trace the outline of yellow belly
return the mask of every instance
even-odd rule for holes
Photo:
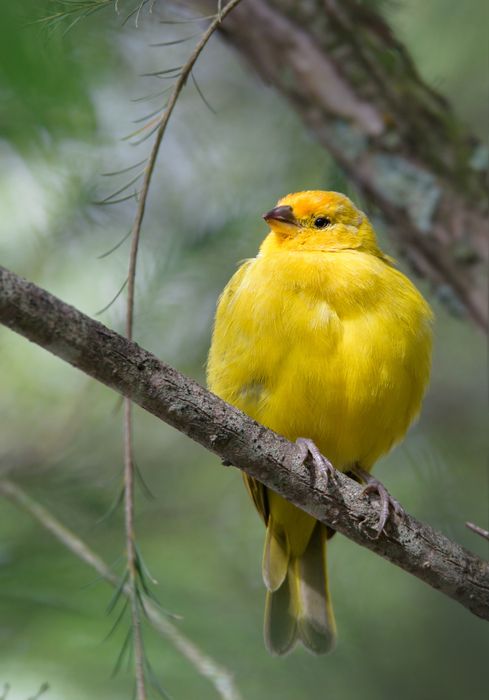
[[[361,285],[364,277],[366,291],[358,300],[338,293],[336,305],[326,277],[312,276],[313,261],[305,259],[310,268],[303,270],[294,262],[291,275],[297,274],[296,285],[282,262],[280,269],[270,269],[270,262],[257,259],[245,264],[230,282],[219,304],[208,368],[208,383],[212,391],[265,425],[292,440],[301,437],[311,438],[337,469],[345,470],[357,463],[367,469],[396,442],[401,439],[419,410],[429,374],[431,342],[429,306],[405,276],[381,261],[363,260],[356,252],[353,256],[343,253],[331,258],[335,274],[352,277],[351,284]]]

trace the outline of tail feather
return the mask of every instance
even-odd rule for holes
[[[273,655],[283,655],[291,651],[295,645],[298,638],[297,611],[293,606],[296,598],[291,592],[291,577],[287,576],[281,587],[277,590],[273,592],[268,590],[266,594],[264,625],[264,639],[267,650]]]
[[[287,575],[290,553],[288,540],[283,530],[276,525],[271,514],[270,514],[268,521],[262,563],[262,573],[264,581],[268,591],[277,591],[282,585]]]
[[[310,650],[317,654],[326,653],[334,649],[336,638],[336,625],[329,592],[326,564],[326,546],[327,536],[325,528],[318,523],[314,530],[305,552],[295,563],[297,568],[296,581],[298,586],[299,610],[298,633],[304,645]]]
[[[278,588],[272,589],[268,586],[265,609],[264,635],[266,647],[272,654],[283,655],[290,651],[299,639],[309,651],[318,654],[327,653],[334,648],[336,637],[336,626],[329,594],[326,565],[326,543],[327,537],[326,528],[317,522],[303,556],[288,559],[287,573]],[[283,561],[283,549],[279,561]]]

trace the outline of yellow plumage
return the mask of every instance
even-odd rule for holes
[[[256,258],[246,261],[229,282],[219,301],[208,365],[208,385],[213,392],[288,439],[310,438],[338,470],[347,471],[357,466],[369,471],[376,460],[401,439],[418,412],[429,377],[431,350],[431,310],[419,292],[380,250],[369,220],[343,195],[333,192],[311,191],[287,195],[265,218],[272,227]],[[263,566],[264,580],[268,590],[265,614],[265,641],[270,651],[280,654],[290,650],[297,638],[317,654],[331,649],[335,640],[335,623],[329,599],[326,568],[326,529],[311,517],[249,478],[245,482],[267,527]]]

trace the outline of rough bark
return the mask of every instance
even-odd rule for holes
[[[482,328],[488,327],[486,266],[488,258],[487,150],[458,121],[446,99],[424,83],[406,49],[395,37],[384,19],[364,3],[350,0],[246,0],[229,15],[221,30],[266,82],[272,85],[286,97],[321,144],[326,147],[354,185],[361,190],[370,205],[382,215],[399,251],[419,274],[430,281],[436,295],[456,313],[465,313]],[[208,12],[215,6],[214,0],[195,0],[194,5]]]
[[[245,471],[316,518],[419,578],[459,602],[478,616],[489,619],[489,564],[408,514],[399,522],[390,522],[378,539],[372,538],[379,512],[362,493],[359,484],[339,472],[326,486],[323,478],[314,471],[312,463],[301,464],[297,447],[253,420],[159,360],[153,355],[31,283],[0,267],[0,322],[133,401],[143,408],[187,435],[224,460]]]

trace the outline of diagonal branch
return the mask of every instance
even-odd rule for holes
[[[326,488],[321,480],[311,478],[312,463],[301,464],[296,446],[258,423],[159,360],[153,355],[31,283],[0,266],[0,322],[108,386],[187,435],[208,449],[255,478],[322,522],[407,571],[461,604],[480,617],[489,620],[489,564],[425,524],[408,515],[397,524],[390,523],[377,540],[372,538],[378,515],[356,482],[339,472]]]
[[[73,532],[57,519],[44,507],[32,498],[17,484],[7,479],[0,479],[0,494],[28,513],[36,520],[77,557],[97,572],[99,576],[118,590],[120,583],[119,578],[101,558],[94,552]],[[235,686],[231,674],[203,652],[190,640],[183,635],[158,609],[151,599],[142,592],[145,612],[153,628],[160,634],[170,640],[180,653],[192,663],[198,672],[212,683],[222,700],[240,700],[241,696]],[[131,595],[130,587],[127,583],[122,589],[123,594],[129,599]]]

